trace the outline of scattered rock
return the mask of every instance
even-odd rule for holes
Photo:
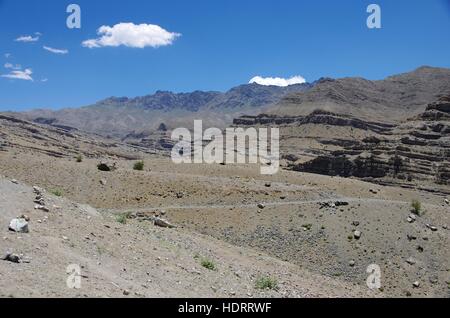
[[[413,265],[416,264],[416,260],[413,258],[411,257],[406,260],[406,261],[409,265]]]
[[[437,227],[430,224],[426,224],[426,227],[430,229],[430,230],[434,232],[438,230]]]
[[[16,179],[12,179],[11,182],[14,184],[18,184],[18,181]]]
[[[361,232],[357,230],[352,234],[354,234],[354,238],[358,240],[358,238],[359,240],[361,236]]]
[[[40,187],[34,186],[33,187],[33,192],[38,195],[41,195],[43,191]]]
[[[353,220],[352,225],[356,227],[360,225],[360,222],[358,221],[354,221]]]
[[[104,186],[105,184],[106,186],[107,182],[105,179],[101,179],[103,180],[100,180],[100,184]]]
[[[28,223],[30,221],[30,217],[27,215],[22,215],[18,218],[20,218],[25,219]]]
[[[444,199],[444,202],[448,205],[450,205],[450,201],[448,199]]]
[[[334,204],[336,207],[343,206],[348,206],[349,204],[349,202],[345,201],[335,201]]]
[[[265,204],[261,203],[260,203],[256,206],[260,209],[264,209],[265,208]]]
[[[34,209],[39,210],[46,211],[44,212],[49,212],[50,210],[46,207],[43,205],[42,205],[39,204],[35,205]]]
[[[415,281],[413,284],[413,287],[418,288],[420,287],[420,282],[419,281]]]
[[[19,255],[12,253],[8,253],[1,259],[3,260],[15,263],[21,263],[21,257]]]
[[[355,265],[355,261],[353,260],[352,260],[349,262],[349,266],[352,267],[356,266]]]
[[[9,230],[20,233],[27,233],[29,232],[28,223],[25,219],[21,218],[17,218],[10,221]]]
[[[111,164],[105,161],[101,161],[97,166],[98,170],[106,172],[110,172],[111,171],[116,170],[116,164],[115,162]]]
[[[439,280],[439,279],[437,275],[433,275],[429,277],[429,280],[431,284],[437,284]]]
[[[174,228],[175,226],[168,222],[168,221],[158,217],[152,217],[151,220],[153,221],[154,225],[161,227],[170,228]]]
[[[123,292],[123,295],[128,296],[130,293],[130,291],[125,289]]]

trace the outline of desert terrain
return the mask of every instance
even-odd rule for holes
[[[281,169],[276,175],[260,175],[259,164],[174,164],[169,156],[171,124],[148,130],[123,132],[120,139],[104,129],[109,125],[103,121],[100,131],[86,130],[84,121],[78,128],[74,113],[62,119],[64,114],[32,113],[19,114],[5,113],[0,116],[0,254],[18,256],[17,262],[6,259],[0,262],[0,297],[314,297],[450,297],[450,263],[449,234],[450,218],[449,155],[450,143],[449,70],[422,68],[410,74],[393,77],[375,84],[361,79],[320,80],[305,91],[294,92],[246,115],[234,117],[234,126],[280,127]],[[80,264],[82,273],[80,289],[68,289],[66,267],[71,264]],[[381,270],[381,288],[373,291],[366,286],[367,266],[377,264]],[[13,218],[28,220],[28,233],[12,231],[8,228]],[[393,107],[395,111],[386,121],[381,114]],[[143,162],[142,170],[133,169],[138,162]],[[109,171],[98,167],[102,161]],[[405,82],[415,88],[405,90]],[[429,84],[434,78],[440,85]],[[263,279],[271,282],[261,287]],[[411,110],[399,109],[407,104]],[[349,89],[356,94],[347,97]]]

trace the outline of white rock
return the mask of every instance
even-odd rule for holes
[[[407,259],[406,262],[411,265],[412,265],[416,264],[416,260],[413,258],[411,257]]]
[[[420,286],[420,282],[419,281],[415,281],[413,284],[413,285],[415,288],[419,288]]]
[[[9,230],[16,232],[23,233],[27,233],[29,232],[28,223],[25,219],[19,218],[17,219],[15,219],[11,220],[9,227]]]
[[[356,239],[360,239],[361,235],[361,232],[357,230],[355,231],[354,232],[354,238]]]
[[[444,202],[448,205],[450,205],[450,201],[447,199],[445,199]]]

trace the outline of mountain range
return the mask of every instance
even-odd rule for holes
[[[232,123],[234,119],[243,115],[254,115],[265,113],[281,116],[300,116],[309,114],[316,110],[324,110],[371,120],[378,120],[386,122],[396,122],[419,114],[425,110],[427,104],[450,92],[450,69],[424,66],[411,72],[392,76],[382,80],[373,81],[362,78],[344,78],[338,79],[322,78],[312,83],[299,84],[283,87],[248,84],[233,88],[226,92],[204,91],[196,91],[189,93],[175,93],[167,91],[158,91],[154,94],[135,98],[121,97],[111,97],[88,106],[54,111],[40,109],[14,115],[39,123],[70,127],[105,136],[123,137],[129,134],[156,130],[163,122],[168,128],[185,127],[190,128],[194,119],[202,119],[205,126],[224,127]]]

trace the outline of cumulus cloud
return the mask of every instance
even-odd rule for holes
[[[307,81],[301,76],[297,75],[290,78],[270,77],[266,77],[256,76],[252,78],[249,82],[250,84],[255,83],[260,85],[269,86],[276,86],[285,87],[290,85],[299,84],[305,83]]]
[[[18,64],[14,65],[10,63],[6,63],[5,62],[4,67],[8,69],[20,70],[22,68],[21,65]]]
[[[17,79],[22,80],[33,81],[33,78],[31,77],[32,73],[33,73],[31,69],[26,69],[24,70],[16,70],[12,71],[8,74],[1,75],[1,77],[12,79]]]
[[[46,46],[43,46],[43,50],[44,49],[52,53],[56,54],[60,54],[65,55],[63,54],[67,54],[70,52],[66,49],[58,49]]]
[[[89,48],[112,47],[117,47],[122,45],[127,47],[138,48],[152,47],[155,48],[163,46],[171,45],[177,37],[181,36],[181,34],[168,31],[157,25],[149,24],[141,24],[137,25],[133,23],[120,23],[113,26],[101,26],[96,33],[100,36],[95,39],[89,39],[82,42],[82,46]]]
[[[36,32],[34,37],[30,35],[21,36],[14,40],[17,42],[35,42],[39,41],[40,37],[42,34],[38,32]]]

